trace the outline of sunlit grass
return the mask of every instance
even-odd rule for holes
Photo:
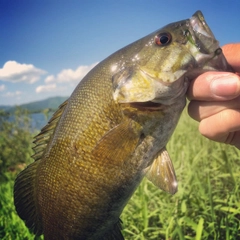
[[[167,147],[174,164],[179,184],[178,192],[172,196],[158,189],[145,178],[127,205],[121,217],[124,227],[123,231],[126,239],[191,239],[198,240],[203,239],[228,240],[240,239],[240,195],[239,191],[240,181],[240,152],[233,147],[213,142],[201,136],[198,132],[198,124],[188,117],[185,110],[176,130]]]
[[[179,124],[167,147],[174,164],[179,185],[177,194],[172,196],[160,190],[147,180],[144,179],[129,202],[121,216],[123,223],[123,233],[126,239],[142,240],[149,239],[180,240],[187,239],[198,240],[202,239],[217,240],[231,240],[240,239],[240,195],[239,191],[240,181],[240,154],[239,150],[229,146],[212,142],[200,136],[197,129],[197,123],[191,120],[184,111],[184,113]],[[0,239],[7,240],[15,239],[20,240],[35,239],[16,214],[13,204],[13,179],[0,185]]]
[[[13,202],[13,185],[14,183],[11,177],[10,177],[8,182],[2,183],[0,185],[0,239],[3,240],[32,240],[36,238],[28,231],[28,230],[25,225],[23,221],[22,222],[18,216],[17,216]],[[9,175],[5,177],[9,177]]]

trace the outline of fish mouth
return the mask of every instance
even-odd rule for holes
[[[215,38],[211,30],[205,20],[203,15],[201,11],[198,11],[189,19],[191,28],[190,29],[191,34],[196,45],[200,52],[207,54],[215,52],[219,47],[219,43]]]
[[[137,108],[138,110],[145,111],[158,111],[163,109],[164,107],[164,105],[163,104],[150,101],[146,101],[148,102],[133,102],[129,103],[130,106],[134,108]]]
[[[200,34],[202,34],[207,37],[211,38],[215,38],[211,30],[208,26],[201,11],[197,11],[190,19],[190,22],[194,31]]]
[[[213,34],[205,20],[203,15],[201,11],[197,11],[189,20],[189,41],[199,50],[194,53],[194,56],[199,65],[202,69],[213,70],[217,70],[221,69],[223,71],[231,71],[233,70],[229,67],[220,47],[219,48],[219,43],[215,38]]]

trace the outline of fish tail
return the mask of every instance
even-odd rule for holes
[[[36,172],[39,162],[40,161],[36,161],[31,164],[18,175],[15,181],[14,188],[14,202],[16,210],[20,218],[24,220],[27,227],[33,232],[37,235],[41,235],[43,232],[43,228],[42,223],[41,216],[37,210],[36,199],[36,191],[35,186]]]

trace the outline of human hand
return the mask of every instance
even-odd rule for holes
[[[199,130],[202,135],[210,139],[215,141],[233,145],[240,149],[240,78],[237,74],[226,72],[207,72],[194,79],[190,84],[187,94],[190,101],[188,108],[189,115],[194,119],[200,122],[199,126]],[[240,71],[240,43],[236,44],[229,44],[222,47],[223,52],[228,62],[238,74]]]

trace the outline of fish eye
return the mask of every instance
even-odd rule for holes
[[[158,34],[155,38],[155,43],[159,46],[164,46],[170,43],[172,38],[171,34],[169,33],[162,33]]]

